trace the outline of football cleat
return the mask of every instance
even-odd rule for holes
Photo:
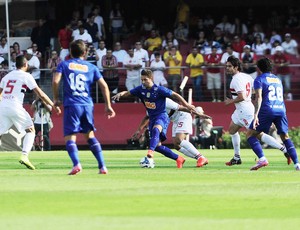
[[[177,165],[177,168],[182,168],[184,163],[185,163],[185,158],[184,158],[180,156],[179,155],[176,161]]]
[[[19,163],[24,164],[28,169],[35,170],[35,167],[33,166],[29,160],[27,155],[22,154],[20,158]]]
[[[283,156],[285,156],[287,160],[287,164],[290,165],[292,161],[292,160],[289,154],[287,152],[283,154],[285,155]]]
[[[296,166],[295,167],[296,171],[300,171],[300,164],[298,163],[294,165]]]
[[[249,169],[252,170],[257,170],[263,167],[268,166],[268,164],[269,164],[267,160],[262,161],[261,160],[257,161],[257,162],[254,166]]]
[[[230,161],[225,163],[227,166],[238,165],[242,164],[241,158],[237,159],[232,158]]]
[[[202,167],[207,164],[208,164],[208,160],[203,156],[202,156],[198,158],[196,167]]]
[[[78,173],[82,172],[82,167],[80,163],[78,164],[72,168],[72,170],[67,174],[70,175],[76,175]]]
[[[101,169],[100,167],[99,174],[108,174],[108,171],[106,167],[104,165]]]

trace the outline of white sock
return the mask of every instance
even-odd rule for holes
[[[271,136],[267,134],[263,133],[261,137],[261,141],[272,147],[280,150],[284,153],[288,152],[287,151],[285,146],[279,143],[276,139]]]
[[[234,133],[236,134],[230,135],[231,137],[234,150],[234,153],[235,157],[240,157],[240,137],[239,132]]]
[[[201,155],[198,151],[194,146],[194,145],[189,142],[190,141],[184,140],[180,143],[181,148],[178,150],[181,152],[187,156],[188,156],[195,159],[199,158],[200,154]]]
[[[31,150],[33,146],[35,135],[33,132],[29,132],[27,133],[26,133],[24,138],[23,141],[22,154],[28,155],[28,154]]]

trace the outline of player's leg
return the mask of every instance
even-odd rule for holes
[[[100,174],[107,174],[108,172],[108,171],[105,164],[104,157],[102,152],[102,148],[101,145],[98,140],[94,135],[94,133],[95,132],[91,131],[87,133],[86,132],[85,136],[88,143],[91,151],[95,157],[98,163],[99,173]]]
[[[240,164],[242,163],[240,153],[240,136],[238,131],[242,127],[234,123],[234,120],[232,120],[229,127],[229,133],[231,137],[232,143],[234,150],[234,155],[232,159],[228,162],[224,163],[228,166],[231,166],[236,164]],[[234,114],[233,114],[232,118],[233,118]]]

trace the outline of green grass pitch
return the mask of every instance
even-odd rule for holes
[[[288,166],[282,153],[277,150],[264,150],[269,161],[269,166],[256,171],[248,170],[255,162],[255,156],[252,151],[243,149],[242,154],[243,165],[228,167],[223,163],[232,157],[233,150],[202,150],[203,154],[209,159],[209,164],[202,168],[195,168],[196,163],[194,159],[188,157],[183,169],[177,169],[175,162],[156,153],[155,158],[156,167],[152,169],[144,169],[139,167],[139,161],[147,151],[104,151],[105,160],[109,171],[109,175],[99,175],[96,162],[92,154],[88,151],[80,151],[80,157],[83,168],[83,172],[75,176],[66,176],[71,168],[71,162],[66,151],[38,152],[31,152],[30,157],[31,161],[36,167],[36,171],[31,171],[18,163],[19,152],[0,153],[0,229],[37,229],[41,230],[90,229],[140,229],[144,230],[151,229],[232,229],[297,229],[300,224],[300,172],[295,171],[292,165]]]

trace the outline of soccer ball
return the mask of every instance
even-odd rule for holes
[[[140,166],[143,168],[153,168],[155,167],[155,163],[153,159],[151,158],[149,158],[147,156],[143,157],[140,161]]]

